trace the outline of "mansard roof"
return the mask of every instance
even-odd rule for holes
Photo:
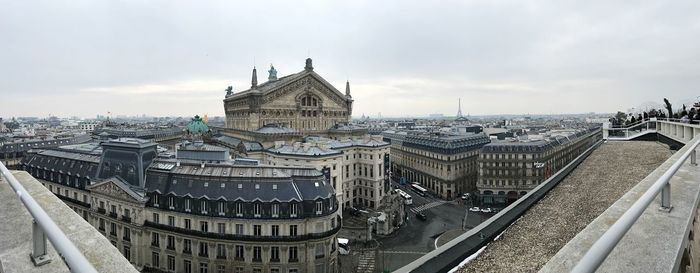
[[[479,133],[462,135],[439,135],[423,133],[419,134],[415,133],[388,131],[382,133],[383,137],[396,145],[398,145],[421,149],[425,149],[437,152],[449,154],[463,152],[469,150],[478,149],[490,142],[489,137],[483,133]]]
[[[277,201],[282,202],[312,200],[319,198],[328,198],[334,195],[334,191],[331,185],[325,179],[321,172],[311,168],[297,168],[262,166],[247,166],[213,165],[204,167],[191,165],[183,165],[167,170],[158,170],[152,169],[147,173],[146,182],[146,191],[165,195],[188,196],[194,199],[205,198],[209,200],[243,201],[247,202],[258,201],[266,202]]]

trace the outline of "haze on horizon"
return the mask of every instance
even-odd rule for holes
[[[350,81],[354,100],[354,115],[425,116],[434,113],[455,116],[458,98],[462,98],[462,111],[473,115],[614,112],[650,102],[659,103],[667,96],[676,107],[695,100],[700,93],[700,1],[556,1],[552,2],[534,1],[261,1],[238,3],[219,1],[3,1],[0,18],[0,117],[49,115],[93,117],[111,111],[113,115],[185,116],[199,114],[222,117],[225,88],[232,84],[236,93],[249,88],[252,66],[257,65],[259,82],[266,80],[270,63],[274,64],[279,76],[302,71],[306,57],[312,57],[315,70],[342,92],[346,79]]]

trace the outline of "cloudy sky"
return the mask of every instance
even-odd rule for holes
[[[355,102],[354,115],[416,116],[434,113],[455,115],[459,97],[465,114],[488,114],[609,112],[623,110],[667,97],[673,102],[691,102],[700,94],[700,1],[319,1],[9,1],[0,1],[0,117],[52,115],[93,117],[110,111],[114,114],[143,114],[159,116],[204,114],[223,115],[223,98],[228,84],[238,91],[249,88],[252,65],[258,65],[260,79],[265,79],[271,62],[282,76],[302,70],[307,56],[313,57],[315,70],[341,90],[349,78]]]

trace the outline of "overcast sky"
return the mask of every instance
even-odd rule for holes
[[[700,1],[449,1],[171,1],[0,1],[0,117],[52,115],[93,117],[110,111],[114,114],[167,116],[200,114],[223,115],[224,88],[232,84],[236,92],[249,88],[252,65],[257,64],[259,80],[266,80],[270,63],[274,64],[280,76],[301,71],[308,56],[313,57],[315,70],[341,91],[349,78],[355,103],[353,115],[414,116],[435,113],[455,116],[458,98],[462,98],[462,112],[474,115],[487,114],[612,112],[668,98],[673,102],[690,102],[700,96]]]

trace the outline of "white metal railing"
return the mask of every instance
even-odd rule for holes
[[[609,123],[604,124],[603,128],[606,132],[605,137],[607,139],[628,139],[639,135],[646,132],[652,132],[656,131],[656,118],[651,118],[653,119],[643,121],[622,127],[610,127]]]
[[[47,252],[47,246],[46,241],[47,237],[56,250],[63,258],[71,272],[82,273],[95,273],[97,272],[92,265],[68,238],[26,190],[0,161],[0,171],[25,207],[33,217],[32,229],[33,239],[33,248],[30,256],[33,262],[36,266],[40,266],[50,262]]]
[[[670,212],[672,208],[670,192],[670,180],[680,168],[685,161],[690,157],[692,165],[696,166],[696,149],[700,143],[700,138],[690,145],[689,149],[683,153],[679,159],[624,213],[591,247],[573,269],[572,272],[578,273],[595,272],[598,268],[605,260],[610,253],[617,245],[622,238],[653,201],[659,192],[661,192],[661,205],[660,210]]]

